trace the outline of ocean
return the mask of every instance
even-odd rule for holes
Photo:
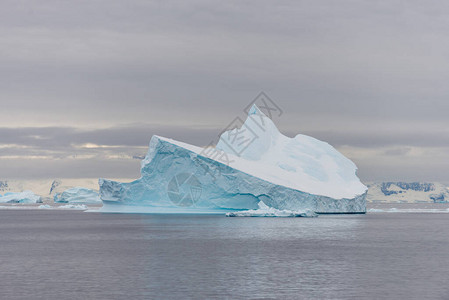
[[[449,214],[443,211],[448,207],[440,204],[438,212],[424,210],[420,213],[377,206],[366,215],[321,215],[317,218],[231,218],[213,215],[176,215],[108,214],[67,210],[0,210],[0,299],[449,299]]]

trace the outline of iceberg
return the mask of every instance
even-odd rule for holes
[[[94,190],[86,188],[80,187],[76,187],[65,190],[61,193],[56,193],[54,196],[54,203],[66,203],[87,204],[98,204],[102,202],[100,198],[99,193]]]
[[[280,211],[328,213],[365,213],[367,188],[360,181],[356,174],[357,168],[355,164],[327,143],[308,136],[299,134],[292,138],[281,134],[271,119],[254,104],[249,111],[246,121],[239,127],[224,131],[216,146],[200,147],[156,135],[151,138],[147,155],[141,163],[141,177],[135,181],[124,183],[100,178],[99,182],[103,211],[120,212],[187,213],[223,213],[247,210],[259,210],[262,202],[266,206]]]
[[[28,203],[26,204],[35,203],[42,203],[41,198],[41,197],[35,194],[31,191],[25,191],[21,192],[11,192],[5,193],[3,197],[0,197],[0,203]]]

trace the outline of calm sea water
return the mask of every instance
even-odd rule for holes
[[[373,213],[365,215],[330,215],[313,218],[230,218],[219,216],[167,215],[135,215],[88,213],[76,211],[25,210],[0,210],[0,299],[449,299],[449,214],[423,213]]]

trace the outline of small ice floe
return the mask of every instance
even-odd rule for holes
[[[46,204],[42,205],[41,205],[37,208],[42,209],[71,209],[82,210],[86,210],[89,208],[85,205],[77,204],[70,204],[58,206],[53,206]]]
[[[226,217],[317,217],[318,215],[314,212],[309,210],[303,211],[279,210],[272,207],[267,206],[263,201],[258,202],[259,208],[254,210],[249,210],[233,212],[226,213]]]
[[[61,209],[73,209],[82,210],[86,210],[89,208],[86,205],[82,204],[66,204],[68,205],[64,205],[56,207],[56,208]]]
[[[47,204],[43,204],[45,205],[40,205],[39,204],[38,209],[53,209],[53,207]]]

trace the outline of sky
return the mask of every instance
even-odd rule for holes
[[[356,0],[328,1],[232,1],[167,1],[111,0],[103,1],[1,0],[0,5],[0,179],[61,178],[103,177],[108,178],[139,178],[140,160],[145,154],[152,135],[157,134],[201,146],[209,144],[236,117],[245,118],[244,109],[263,90],[283,111],[274,121],[285,135],[306,134],[328,142],[356,163],[361,181],[438,181],[449,184],[449,43],[449,3],[445,1],[370,1]]]

